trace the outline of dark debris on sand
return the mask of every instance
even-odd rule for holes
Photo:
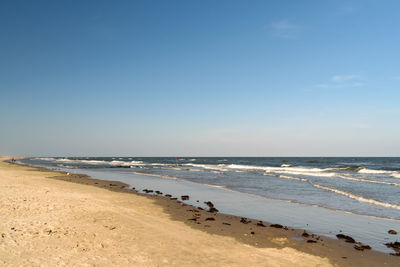
[[[141,190],[146,193],[152,193],[153,191],[154,190],[145,189]]]
[[[358,243],[354,245],[354,247],[357,251],[358,250],[362,251],[366,249],[370,250],[372,248],[368,245],[364,245],[364,244],[360,242],[356,242]]]
[[[397,232],[394,230],[389,230],[388,233],[393,235],[397,235]]]
[[[218,212],[219,210],[214,207],[211,207],[208,211],[212,213],[214,212]]]
[[[348,243],[356,243],[356,242],[352,237],[342,234],[338,234],[335,236],[339,239],[341,239]]]
[[[251,221],[246,218],[242,217],[240,221],[241,223],[246,224],[250,223]]]
[[[207,202],[203,202],[209,207],[209,210],[208,211],[212,213],[214,212],[218,212],[219,210],[215,208],[214,204],[210,201],[205,201]]]
[[[310,236],[304,229],[304,232],[302,233],[302,237],[305,237],[306,238]]]
[[[356,244],[352,247],[355,249],[359,251],[370,250],[371,250],[371,247],[368,245],[366,245],[361,242],[356,242],[352,237],[342,234],[338,234],[335,236],[339,239],[343,240],[348,243],[354,243]]]
[[[266,227],[266,225],[261,221],[260,221],[255,225],[262,227]]]
[[[384,244],[388,247],[391,248],[397,252],[398,253],[400,253],[400,242],[396,241],[397,242],[392,242]]]

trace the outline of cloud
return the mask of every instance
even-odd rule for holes
[[[336,75],[332,77],[332,81],[339,83],[343,83],[344,82],[353,80],[358,79],[359,79],[359,76],[357,75],[351,74],[353,75]]]
[[[269,27],[271,31],[271,34],[276,37],[286,39],[294,39],[298,37],[302,29],[302,27],[298,25],[292,23],[287,20],[281,20],[270,23]]]
[[[316,87],[323,88],[346,88],[357,87],[361,87],[365,85],[364,80],[362,76],[358,74],[350,74],[348,75],[336,75],[332,76],[329,82],[325,83],[317,84]]]

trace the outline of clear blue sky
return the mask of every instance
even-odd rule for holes
[[[28,156],[105,156],[109,155],[152,156],[400,156],[400,1],[341,1],[337,0],[315,1],[98,1],[4,1],[0,1],[0,154]]]

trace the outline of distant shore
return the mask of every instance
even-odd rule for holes
[[[0,198],[2,204],[0,208],[3,223],[0,227],[0,265],[48,265],[61,264],[120,265],[124,264],[153,266],[160,265],[237,265],[282,266],[295,264],[299,266],[327,266],[331,265],[344,266],[399,266],[400,257],[369,250],[359,251],[354,249],[353,244],[305,233],[301,230],[288,228],[283,225],[272,225],[268,223],[204,210],[185,204],[181,197],[174,199],[165,196],[169,192],[159,192],[159,196],[142,194],[126,187],[123,183],[93,179],[85,175],[65,173],[7,163],[8,158],[0,158],[0,185],[3,189]]]

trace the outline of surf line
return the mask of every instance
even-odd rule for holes
[[[393,204],[382,202],[376,200],[364,198],[364,197],[356,195],[343,191],[332,188],[326,187],[321,185],[310,183],[311,184],[315,187],[321,189],[343,195],[356,200],[360,202],[364,202],[372,204],[377,206],[381,206],[400,210],[400,205]]]
[[[332,178],[338,178],[348,180],[362,182],[368,183],[381,184],[395,186],[400,186],[400,184],[392,182],[386,182],[382,181],[370,180],[358,178],[354,178],[340,175],[337,175]]]

